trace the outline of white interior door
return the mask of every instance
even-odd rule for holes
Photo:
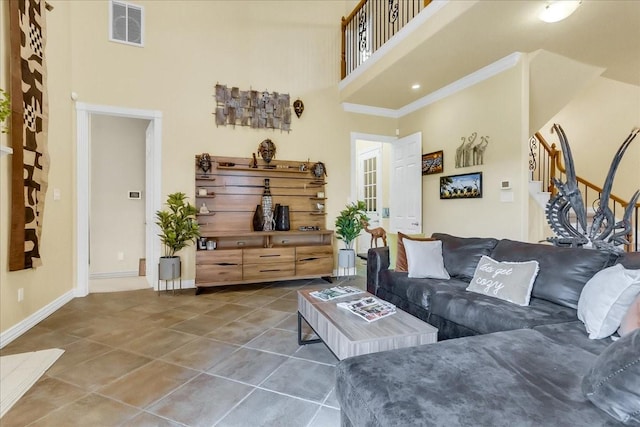
[[[358,156],[358,200],[364,201],[369,219],[369,229],[380,227],[381,225],[380,217],[382,193],[381,185],[382,181],[381,176],[382,176],[381,169],[382,164],[381,147],[361,151]],[[371,246],[371,235],[363,231],[358,238],[356,242],[356,249],[358,253],[365,253]],[[378,245],[382,245],[381,240]]]
[[[422,190],[421,157],[422,145],[420,132],[396,140],[392,145],[392,166],[390,200],[390,231],[395,233],[399,231],[409,234],[422,233]]]

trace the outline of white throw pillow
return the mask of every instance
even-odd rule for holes
[[[620,264],[616,264],[597,273],[586,283],[579,298],[577,316],[584,323],[590,339],[600,339],[612,335],[620,325],[623,317],[636,296],[640,291],[640,270],[627,270]]]
[[[431,241],[421,241],[404,239],[404,244],[407,258],[408,270],[408,278],[424,278],[447,279],[451,278],[445,268],[442,253],[442,242],[437,240]]]
[[[465,290],[497,298],[506,301],[523,306],[529,306],[531,292],[536,278],[539,271],[539,263],[535,260],[523,262],[499,262],[487,256],[482,256],[477,266],[473,277],[469,285]]]

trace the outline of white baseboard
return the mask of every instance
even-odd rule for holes
[[[70,290],[50,303],[10,328],[0,334],[0,349],[4,347],[26,332],[60,308],[75,297],[74,290]]]
[[[125,277],[131,277],[138,276],[140,272],[136,271],[111,272],[99,273],[94,273],[90,274],[89,279],[105,279]]]

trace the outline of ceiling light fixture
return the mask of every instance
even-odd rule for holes
[[[421,87],[420,84],[414,84],[410,87],[414,90],[416,90],[420,88]]]
[[[569,16],[581,5],[582,1],[580,0],[559,0],[555,1],[548,1],[538,16],[540,20],[550,23],[561,21]]]

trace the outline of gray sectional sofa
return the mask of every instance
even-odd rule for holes
[[[407,273],[390,270],[388,247],[370,249],[367,262],[367,290],[439,328],[439,343],[348,358],[338,363],[336,391],[341,408],[343,426],[602,426],[625,425],[611,415],[612,401],[621,400],[626,421],[630,426],[640,422],[640,330],[614,342],[610,338],[590,340],[584,326],[577,318],[577,304],[584,284],[599,271],[619,262],[629,269],[640,269],[640,253],[626,254],[620,257],[589,249],[574,249],[488,238],[462,238],[444,234],[433,234],[434,238],[442,241],[444,263],[451,279],[410,279]],[[522,306],[466,290],[480,259],[484,254],[498,261],[539,261],[539,271],[532,288],[530,305]],[[613,361],[596,372],[593,368],[604,351],[627,357],[621,370]],[[583,379],[590,374],[597,390],[589,400],[585,395]],[[617,387],[612,378],[632,382]],[[621,386],[624,392],[616,396]],[[629,416],[629,410],[639,410]]]

